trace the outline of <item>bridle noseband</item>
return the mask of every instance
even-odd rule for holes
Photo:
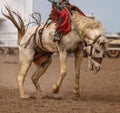
[[[98,57],[93,57],[92,53],[94,45],[98,40],[101,36],[102,35],[98,35],[96,39],[95,37],[95,41],[94,39],[93,42],[90,44],[86,44],[86,46],[91,46],[90,51],[91,52],[87,55],[92,59],[94,60],[98,63],[101,64],[102,62],[102,58]]]

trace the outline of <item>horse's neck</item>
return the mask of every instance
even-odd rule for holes
[[[73,20],[76,24],[77,28],[76,28],[81,36],[83,40],[87,41],[86,40],[86,39],[90,41],[92,41],[90,39],[94,40],[96,37],[97,36],[101,34],[102,34],[103,30],[102,28],[102,24],[101,23],[87,17],[85,17],[81,15],[77,12],[74,11],[72,16],[73,18]]]
[[[90,23],[90,19],[89,21],[88,18],[81,15],[77,12],[75,11],[73,11],[73,15],[72,16],[73,20],[76,24],[79,30],[82,31],[83,29],[86,25],[87,23],[88,25],[88,20]]]

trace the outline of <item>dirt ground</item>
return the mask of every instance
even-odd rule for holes
[[[31,77],[34,71],[35,71],[35,67],[33,63],[26,78],[25,85],[25,89],[28,94],[36,96],[36,99],[26,100],[24,100],[20,99],[19,94],[17,83],[17,76],[19,72],[20,66],[18,58],[18,56],[8,55],[2,56],[4,55],[0,55],[0,113],[120,113],[120,58],[116,59],[104,58],[103,62],[101,66],[101,70],[100,72],[96,74],[88,69],[87,66],[87,58],[84,58],[82,64],[81,69],[80,86],[80,90],[81,98],[77,100],[74,100],[73,90],[74,76],[74,59],[73,57],[69,57],[67,67],[68,65],[68,73],[66,77],[63,82],[62,86],[59,92],[59,94],[62,98],[58,99],[52,98],[45,99],[41,99],[39,95],[35,92],[35,89],[31,81]],[[52,86],[55,82],[57,79],[59,75],[59,59],[57,56],[53,56],[53,61],[46,73],[40,78],[39,82],[46,93],[51,94]]]

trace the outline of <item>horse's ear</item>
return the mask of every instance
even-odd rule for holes
[[[113,39],[107,40],[106,44],[107,43],[108,44],[112,42],[114,40]]]
[[[105,40],[99,41],[100,46],[101,45],[106,45],[112,42],[114,40],[110,39],[109,40],[105,38],[103,39]]]
[[[105,45],[110,43],[114,40],[110,39],[112,40],[105,40],[105,42],[101,42],[100,45]]]

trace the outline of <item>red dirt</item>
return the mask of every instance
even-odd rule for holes
[[[28,75],[25,82],[25,88],[27,93],[36,96],[36,99],[26,100],[24,100],[20,99],[19,94],[17,83],[16,79],[19,72],[20,67],[19,63],[18,56],[2,56],[1,54],[0,59],[0,113],[120,113],[120,59],[114,59],[104,58],[103,62],[101,66],[101,71],[96,74],[87,69],[87,60],[85,57],[83,60],[81,68],[80,89],[81,98],[77,100],[73,100],[73,95],[74,71],[74,60],[72,56],[68,60],[68,73],[66,77],[63,82],[62,86],[59,92],[59,95],[63,97],[60,99],[49,98],[47,99],[41,99],[39,95],[35,92],[35,89],[31,81],[31,77],[34,71],[35,71],[35,68],[34,63],[32,66],[29,71]],[[53,61],[51,65],[45,74],[41,77],[39,82],[46,93],[51,94],[51,87],[55,82],[57,79],[59,75],[59,58],[57,57],[53,57]]]

